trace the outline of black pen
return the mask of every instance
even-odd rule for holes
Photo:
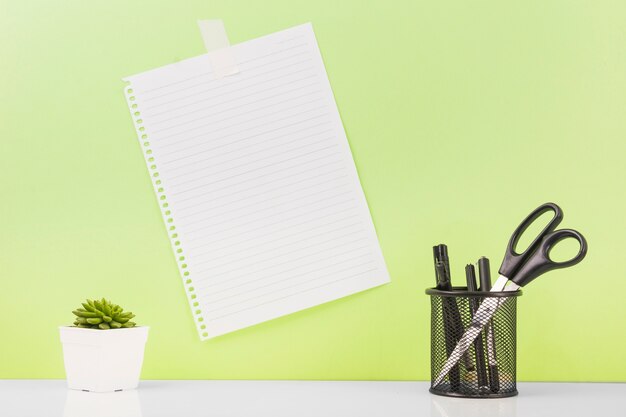
[[[480,390],[489,389],[486,371],[486,367],[484,353],[483,341],[481,337],[477,337],[474,342],[475,354],[475,359],[478,384]],[[467,287],[468,291],[478,291],[476,280],[475,269],[472,264],[468,264],[465,268]],[[474,297],[469,298],[470,311],[472,318],[478,309],[480,304],[478,298]]]
[[[464,326],[455,297],[444,297],[442,301],[443,302],[444,316],[447,316],[449,330],[447,334],[454,340],[455,347],[464,332]],[[437,289],[448,291],[453,291],[448,253],[448,249],[445,244],[441,244],[433,248],[435,259],[441,266],[441,273],[439,274],[441,281]],[[468,351],[462,355],[463,365],[468,372],[476,371]]]
[[[454,300],[449,297],[441,297],[442,301],[442,310],[444,322],[444,333],[447,356],[450,356],[454,350],[458,339],[455,336],[455,322],[453,318],[452,308],[450,301],[456,306]],[[441,245],[433,246],[433,253],[436,276],[436,289],[444,291],[451,290],[451,285],[446,273],[444,264],[442,260],[443,256],[441,250]],[[457,364],[449,371],[450,390],[455,392],[460,390],[460,372]]]
[[[486,327],[486,344],[487,356],[489,367],[489,385],[492,392],[496,393],[500,391],[499,382],[499,374],[496,355],[495,344],[494,330],[492,321],[490,320]],[[478,262],[480,281],[480,290],[484,292],[490,291],[491,287],[490,265],[487,257],[481,257]]]
[[[455,340],[457,344],[464,332],[464,326],[455,298],[449,298],[448,302],[448,306],[453,324],[453,336]],[[444,279],[448,290],[452,291],[453,289],[451,281],[451,276],[448,252],[448,247],[444,244],[439,244],[439,249],[440,259],[444,266],[445,275]],[[469,352],[464,353],[462,358],[465,369],[470,372],[476,370],[470,358]]]

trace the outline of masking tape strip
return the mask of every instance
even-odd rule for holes
[[[222,20],[198,20],[198,25],[216,78],[221,78],[238,73],[239,71],[235,57],[230,45]]]

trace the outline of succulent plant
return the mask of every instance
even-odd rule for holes
[[[134,327],[137,324],[129,320],[136,316],[131,312],[124,312],[120,306],[102,298],[100,301],[87,299],[86,303],[82,303],[82,307],[72,311],[76,318],[73,325],[82,328],[101,329],[102,330]]]

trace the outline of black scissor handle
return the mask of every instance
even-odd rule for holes
[[[537,251],[543,239],[547,234],[556,229],[563,217],[563,213],[559,206],[553,203],[545,203],[537,208],[527,216],[515,230],[510,238],[504,258],[498,273],[512,279],[524,264],[530,255]],[[517,253],[515,249],[521,236],[532,223],[543,214],[549,211],[554,211],[554,216],[551,220],[523,253]]]
[[[574,230],[568,229],[561,229],[549,233],[544,236],[539,246],[538,250],[530,254],[526,262],[511,280],[520,286],[524,286],[539,276],[548,271],[568,267],[577,264],[586,256],[587,250],[587,243],[583,235]],[[561,262],[556,262],[550,259],[549,255],[552,248],[559,242],[568,238],[574,238],[579,242],[580,248],[578,254],[569,260]]]

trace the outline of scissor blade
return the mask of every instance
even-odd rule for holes
[[[473,342],[478,336],[489,321],[508,298],[491,297],[484,299],[475,314],[470,325],[458,342],[455,348],[448,358],[437,378],[433,384],[434,387],[439,384],[456,364],[462,356],[470,347]],[[513,283],[506,285],[509,280],[507,277],[500,275],[498,279],[494,284],[490,292],[515,291],[520,287]]]

